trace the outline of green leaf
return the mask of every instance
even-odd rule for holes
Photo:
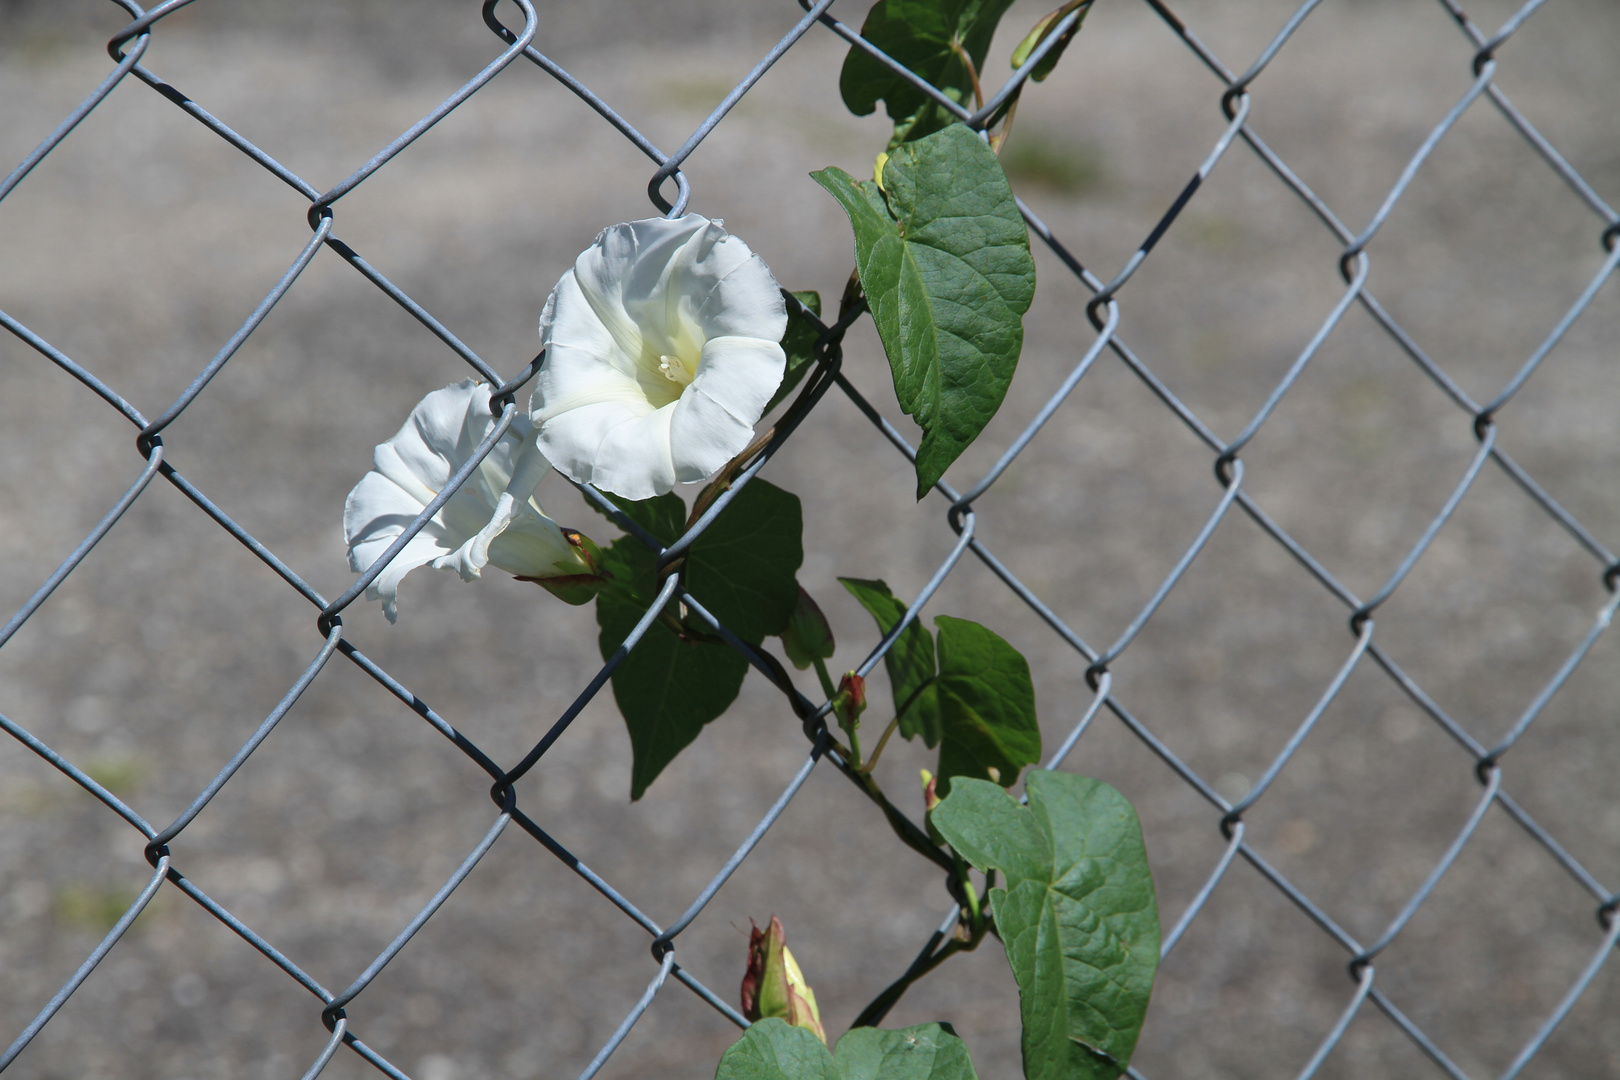
[[[972,77],[955,47],[956,42],[970,56],[975,70],[982,72],[994,31],[1012,0],[880,0],[868,13],[861,36],[956,102],[973,108]],[[955,120],[955,116],[914,84],[858,46],[851,47],[840,74],[840,90],[847,107],[858,116],[872,113],[881,99],[896,127],[889,149],[938,130]]]
[[[1022,317],[1033,298],[1036,277],[1026,228],[996,156],[973,131],[957,123],[891,153],[883,169],[884,189],[832,167],[811,175],[843,205],[854,229],[857,271],[890,365],[898,402],[924,431],[916,463],[919,500],[984,428],[1002,403],[1015,370],[1023,339]]]
[[[797,570],[802,562],[802,510],[798,497],[757,478],[742,489],[687,551],[683,580],[698,602],[740,638],[754,645],[785,628],[798,600]],[[672,493],[637,502],[609,494],[608,498],[664,546],[672,545],[685,532],[687,513],[683,500]],[[655,588],[644,599],[650,604]]]
[[[836,1074],[845,1080],[977,1080],[966,1046],[949,1025],[932,1023],[892,1031],[873,1028],[856,1028],[839,1039],[834,1056]]]
[[[735,700],[748,667],[745,657],[711,637],[707,627],[695,634],[679,623],[679,604],[673,600],[611,676],[614,696],[629,732],[633,754],[631,797],[638,800],[662,770]],[[738,637],[754,645],[786,628],[798,599],[796,572],[802,562],[802,515],[799,498],[757,478],[742,489],[688,550],[682,574],[691,595]],[[598,595],[599,648],[604,661],[611,656],[657,596],[656,554],[631,535],[608,547],[602,557],[613,584]],[[682,500],[672,493],[636,503],[610,495],[610,499],[665,547],[684,532],[687,513]]]
[[[788,325],[781,343],[787,358],[783,379],[778,389],[760,415],[766,415],[791,394],[814,363],[814,347],[821,333],[821,327],[804,316],[795,308],[788,306]],[[817,291],[796,291],[791,294],[819,317],[822,313],[821,299]]]
[[[1049,873],[1052,865],[1051,844],[1032,814],[997,784],[973,778],[964,778],[934,811],[935,819],[947,822],[944,834],[957,852],[972,865],[981,869],[995,866],[1013,883],[1027,879],[1038,879]]]
[[[717,1069],[716,1080],[838,1080],[833,1056],[824,1043],[808,1030],[790,1025],[780,1018],[770,1017],[755,1022],[723,1053]]]
[[[638,800],[663,768],[736,698],[747,670],[747,660],[724,644],[685,639],[663,618],[656,621],[611,676],[614,697],[628,729],[633,751],[631,797]],[[613,582],[597,596],[599,648],[604,661],[611,657],[657,596],[655,553],[633,536],[622,537],[603,552],[603,562]],[[664,544],[672,543],[684,525],[685,511],[680,499],[672,494],[638,503],[617,500],[626,512]],[[679,613],[673,601],[664,612],[670,621]]]
[[[938,632],[939,676],[936,683],[942,730],[939,765],[939,794],[946,795],[953,777],[991,778],[990,769],[996,770],[998,781],[1005,788],[1014,784],[1023,768],[1040,760],[1041,745],[1033,687],[1026,658],[997,634],[974,622],[940,615],[935,621]]]
[[[633,501],[611,493],[602,492],[610,501],[663,545],[667,546],[675,542],[684,530],[687,513],[686,508],[681,498],[671,492],[645,500]],[[587,498],[586,503],[605,517],[612,519],[595,501]]]
[[[1021,67],[1048,36],[1054,27],[1076,8],[1080,8],[1080,14],[1074,23],[1031,71],[1030,78],[1036,82],[1041,82],[1054,70],[1058,61],[1089,13],[1092,0],[1071,0],[1062,6],[1042,17],[1015,49],[1011,57],[1011,67],[1015,70]]]
[[[683,574],[692,596],[738,637],[754,645],[786,628],[798,601],[797,571],[802,562],[802,510],[798,497],[756,477],[741,489],[689,549]]]
[[[978,1080],[965,1045],[948,1025],[933,1023],[892,1031],[869,1028],[854,1029],[841,1038],[834,1053],[809,1031],[789,1025],[777,1017],[756,1022],[722,1055],[715,1080]]]
[[[926,745],[931,748],[939,744],[942,729],[933,682],[936,674],[935,648],[932,637],[918,621],[912,621],[883,658],[890,682],[900,733],[909,740],[921,734]],[[840,578],[842,584],[874,618],[882,635],[886,636],[903,617],[907,606],[893,596],[883,580]]]
[[[930,816],[933,824],[958,853],[983,872],[993,868],[1005,875],[1007,887],[990,890],[992,910],[1020,991],[1024,1072],[1027,1080],[1114,1080],[1128,1064],[1143,1023],[1158,960],[1160,932],[1155,895],[1137,816],[1126,798],[1102,781],[1061,773],[1037,770],[1026,779],[1027,809],[991,783],[963,778]]]

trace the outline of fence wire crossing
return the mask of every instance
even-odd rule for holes
[[[1475,24],[1454,0],[1437,0],[1464,39],[1448,61],[1467,65],[1473,80],[1428,134],[1365,225],[1349,225],[1278,156],[1248,119],[1258,79],[1322,0],[1304,2],[1245,70],[1229,67],[1197,38],[1164,0],[1144,0],[1225,87],[1214,101],[1228,122],[1204,161],[1124,266],[1107,280],[1092,271],[1026,206],[1020,204],[1031,231],[1093,294],[1085,310],[1095,335],[1062,384],[984,477],[964,490],[937,484],[956,543],[906,611],[909,624],[970,552],[1073,649],[1094,695],[1045,767],[1058,768],[1102,712],[1110,712],[1210,806],[1209,822],[1227,841],[1221,856],[1193,897],[1161,896],[1165,910],[1181,912],[1162,940],[1166,955],[1177,946],[1237,859],[1243,858],[1341,949],[1349,960],[1342,1012],[1307,1061],[1277,1063],[1304,1078],[1316,1073],[1369,1002],[1392,1021],[1443,1075],[1468,1080],[1468,1076],[1377,982],[1378,961],[1433,892],[1494,807],[1522,827],[1590,897],[1598,919],[1590,960],[1499,1076],[1520,1076],[1593,981],[1620,939],[1619,894],[1574,857],[1507,790],[1509,755],[1607,628],[1620,601],[1620,559],[1519,465],[1499,436],[1497,420],[1620,266],[1620,218],[1495,84],[1496,53],[1543,4],[1530,0],[1493,33]],[[580,1076],[594,1076],[672,977],[740,1027],[745,1019],[677,956],[678,938],[755,848],[817,766],[850,771],[831,744],[825,720],[831,705],[806,699],[671,577],[630,635],[537,744],[514,766],[501,765],[345,637],[342,614],[466,479],[513,422],[516,395],[534,375],[540,359],[504,376],[337,234],[339,203],[434,125],[517,62],[531,62],[573,92],[652,161],[647,196],[662,214],[681,215],[693,192],[681,166],[769,68],[809,33],[832,33],[897,71],[969,125],[981,129],[1042,59],[1042,48],[975,112],[961,106],[862,39],[855,27],[832,13],[833,0],[801,1],[803,16],[673,153],[664,153],[605,101],[536,47],[538,19],[531,0],[511,0],[520,20],[500,17],[497,0],[486,0],[481,13],[499,52],[481,72],[334,187],[321,192],[141,62],[163,19],[191,0],[171,0],[145,11],[131,0],[113,0],[133,20],[107,43],[114,67],[94,90],[0,185],[1,200],[131,75],[307,199],[311,236],[256,308],[172,403],[151,419],[84,365],[2,310],[0,324],[122,414],[137,430],[138,463],[127,491],[0,631],[2,648],[160,476],[312,605],[318,640],[308,665],[261,724],[174,822],[150,822],[11,717],[0,716],[0,726],[140,832],[152,871],[148,883],[90,955],[0,1056],[0,1070],[16,1061],[168,881],[312,994],[329,1038],[304,1075],[315,1078],[344,1046],[392,1078],[407,1076],[352,1027],[347,1011],[513,824],[566,864],[650,937],[653,967],[645,990]],[[328,600],[222,509],[167,460],[163,432],[192,406],[323,248],[331,251],[434,334],[454,356],[496,387],[490,406],[499,421],[473,456],[370,570],[339,596]],[[227,784],[335,656],[358,667],[489,774],[495,810],[486,832],[430,900],[346,987],[327,987],[185,876],[169,847]],[[521,781],[563,734],[672,598],[678,598],[784,693],[810,744],[803,764],[743,842],[674,922],[664,927],[541,827],[520,805]],[[1606,257],[1585,287],[1493,398],[1475,401],[1436,363],[1369,289],[1370,245],[1433,152],[1469,110],[1493,108],[1588,210]],[[1116,640],[1101,646],[1082,640],[980,538],[975,504],[1034,439],[1105,352],[1120,360],[1208,448],[1215,481],[1204,525]],[[1234,508],[1251,519],[1347,612],[1349,640],[1342,664],[1256,783],[1234,803],[1179,758],[1112,690],[1111,666],[1127,651]],[[1243,452],[1351,309],[1359,306],[1453,403],[1478,448],[1417,541],[1370,596],[1358,596],[1280,526],[1246,489]],[[1336,240],[1343,290],[1238,437],[1224,441],[1164,383],[1118,333],[1127,285],[1228,154],[1252,152]],[[1480,795],[1454,839],[1392,921],[1372,941],[1357,940],[1245,839],[1245,815],[1265,794],[1357,668],[1372,665],[1457,745],[1456,767],[1477,776]],[[1477,741],[1379,644],[1377,610],[1397,591],[1486,468],[1498,469],[1588,553],[1609,594],[1582,638],[1494,746]],[[888,438],[903,469],[915,450],[841,369],[841,342],[856,313],[822,327],[815,371],[801,393],[814,404],[836,388]],[[589,486],[582,490],[659,553],[661,565],[675,559],[795,433],[781,429],[732,487],[675,545],[663,550]],[[919,967],[946,941],[955,919],[954,908],[916,957]],[[857,670],[868,673],[898,637],[900,626],[876,645]]]

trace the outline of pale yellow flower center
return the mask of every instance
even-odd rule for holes
[[[639,380],[643,391],[653,407],[661,407],[679,399],[686,387],[692,383],[701,364],[704,336],[695,321],[676,310],[669,326],[648,327],[652,332],[643,332],[638,366],[643,374]]]

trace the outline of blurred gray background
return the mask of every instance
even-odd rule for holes
[[[0,307],[156,416],[241,323],[308,239],[304,200],[131,77],[0,206]],[[0,708],[159,823],[175,817],[260,722],[320,647],[311,607],[161,479],[0,654]],[[494,819],[483,773],[364,674],[339,657],[173,848],[177,867],[332,989],[345,987],[439,887]],[[649,161],[553,79],[521,60],[337,206],[335,232],[505,373],[529,360],[547,290],[604,225],[648,215]],[[326,250],[166,437],[171,463],[328,597],[348,585],[339,520],[344,496],[420,396],[469,373],[445,346]],[[354,1030],[418,1080],[574,1076],[609,1036],[654,973],[646,935],[515,827],[349,1012]],[[143,63],[321,189],[347,175],[501,51],[471,2],[204,2],[162,21]],[[1485,100],[1440,145],[1371,247],[1371,288],[1423,348],[1477,400],[1494,397],[1602,264],[1601,223]],[[1145,604],[1219,501],[1211,454],[1114,356],[1106,355],[978,509],[986,543],[1089,643],[1107,646]],[[1243,795],[1305,716],[1352,648],[1344,608],[1237,510],[1114,668],[1117,698],[1228,799]],[[1244,455],[1247,490],[1334,575],[1372,595],[1431,521],[1476,450],[1470,422],[1360,309],[1353,309]],[[1122,338],[1223,439],[1239,432],[1339,298],[1338,243],[1242,144],[1235,146],[1122,294]],[[1054,77],[1026,92],[1005,158],[1016,190],[1102,278],[1123,265],[1221,135],[1220,84],[1143,2],[1101,0]],[[1363,943],[1375,939],[1440,858],[1480,796],[1471,759],[1367,660],[1248,819],[1248,841]],[[1477,740],[1495,743],[1565,660],[1606,601],[1599,563],[1490,464],[1377,623],[1377,641]],[[21,1078],[279,1079],[301,1075],[325,1041],[317,1001],[176,890],[167,889],[10,1072]],[[519,789],[527,811],[656,920],[675,919],[774,799],[807,752],[791,713],[756,675],[736,705],[631,805],[628,743],[610,698],[596,700]],[[1594,899],[1497,808],[1379,965],[1377,985],[1471,1077],[1497,1076],[1565,994],[1600,942]],[[950,904],[935,870],[900,847],[844,779],[824,767],[678,944],[682,965],[733,998],[750,921],[779,917],[834,1032],[907,965]],[[1472,47],[1431,0],[1326,0],[1253,87],[1252,125],[1353,229],[1367,222],[1417,146],[1470,84]],[[1163,966],[1135,1064],[1152,1080],[1294,1076],[1353,994],[1344,952],[1241,859]],[[405,581],[397,627],[368,604],[346,614],[347,636],[503,763],[517,761],[597,670],[593,616],[495,573],[474,586],[424,570]],[[813,27],[687,163],[695,211],[726,220],[789,286],[836,299],[853,262],[846,219],[806,173],[832,163],[864,176],[888,123],[849,115],[836,94],[842,43]],[[140,836],[17,742],[0,738],[0,1042],[13,1038],[78,965],[148,877]],[[914,504],[910,468],[836,391],[764,473],[805,502],[805,584],[832,618],[847,668],[875,643],[874,629],[835,577],[881,577],[911,597],[952,545],[940,498]],[[0,613],[20,606],[140,471],[129,424],[9,333],[0,337]],[[538,45],[671,151],[801,13],[791,1],[542,4]],[[1500,419],[1500,444],[1603,542],[1620,543],[1620,286],[1612,281]],[[1610,889],[1620,882],[1620,669],[1611,632],[1504,761],[1504,788]],[[1620,201],[1620,7],[1605,0],[1551,0],[1501,51],[1497,82],[1604,199]],[[104,44],[127,20],[111,3],[0,2],[0,164],[19,162],[111,68]],[[1116,784],[1139,808],[1168,930],[1223,852],[1218,813],[1107,713],[1066,765]],[[1001,414],[949,476],[963,487],[987,470],[1093,342],[1082,286],[1037,245],[1040,281],[1019,374]],[[920,982],[888,1022],[952,1021],[987,1079],[1019,1076],[1016,987],[994,941]],[[1083,661],[971,557],[928,609],[986,622],[1029,656],[1049,748],[1090,703]],[[736,1029],[672,981],[602,1075],[708,1077]],[[1620,968],[1610,962],[1525,1076],[1620,1076]],[[1180,0],[1174,9],[1231,69],[1245,69],[1294,9],[1287,0]],[[1365,1005],[1322,1077],[1442,1076],[1383,1014]],[[845,371],[905,431],[869,321],[850,333]],[[920,813],[914,747],[891,747],[879,771],[898,803]],[[607,541],[613,532],[554,477],[540,491],[550,513]],[[1046,2],[1016,3],[992,52],[988,83]],[[1515,5],[1482,0],[1469,13],[1490,33]],[[377,1075],[345,1050],[325,1076]],[[867,5],[841,1],[833,12],[858,26]]]

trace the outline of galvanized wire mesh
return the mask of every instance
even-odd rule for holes
[[[1324,0],[1306,0],[1243,69],[1214,54],[1166,2],[1146,1],[1222,86],[1210,99],[1227,121],[1202,163],[1117,272],[1100,277],[1026,205],[1030,233],[1090,291],[1085,326],[1074,320],[1077,359],[1054,394],[1030,413],[991,469],[967,486],[937,485],[954,542],[907,610],[914,620],[971,553],[1069,647],[1090,691],[1045,767],[1060,768],[1103,713],[1112,715],[1207,805],[1204,815],[1223,840],[1213,866],[1190,896],[1162,895],[1168,956],[1184,939],[1242,859],[1341,950],[1349,971],[1336,1021],[1313,1035],[1315,1049],[1305,1060],[1267,1060],[1273,1073],[1311,1076],[1334,1058],[1352,1024],[1373,1005],[1441,1075],[1466,1077],[1454,1047],[1415,1021],[1412,1003],[1378,985],[1379,964],[1493,814],[1514,822],[1589,899],[1591,959],[1567,975],[1560,999],[1538,1004],[1537,1022],[1514,1056],[1493,1066],[1504,1079],[1523,1074],[1598,978],[1620,935],[1620,894],[1514,797],[1510,757],[1604,634],[1619,603],[1620,558],[1515,457],[1497,422],[1611,282],[1620,259],[1620,217],[1497,85],[1498,53],[1544,4],[1530,0],[1493,31],[1475,24],[1453,0],[1438,1],[1458,32],[1456,51],[1433,62],[1465,67],[1472,78],[1454,101],[1437,103],[1435,121],[1363,225],[1348,224],[1266,141],[1250,114],[1263,93],[1263,75]],[[310,236],[275,285],[176,399],[150,418],[82,362],[1,309],[5,328],[127,419],[136,428],[137,476],[99,522],[0,630],[3,648],[161,477],[312,606],[320,645],[277,705],[178,817],[166,824],[149,821],[78,765],[31,734],[28,718],[0,715],[0,728],[71,779],[140,834],[152,874],[103,939],[0,1056],[0,1069],[27,1060],[28,1046],[95,970],[168,881],[318,1000],[310,1010],[330,1035],[303,1075],[314,1077],[345,1047],[388,1076],[405,1077],[346,1012],[446,902],[514,822],[651,938],[652,968],[646,987],[580,1075],[600,1070],[672,978],[735,1024],[746,1023],[728,1002],[732,972],[694,972],[678,961],[679,939],[759,844],[816,769],[847,769],[828,746],[827,707],[782,684],[783,710],[800,719],[810,751],[770,808],[673,921],[663,924],[547,831],[522,804],[525,782],[673,596],[707,620],[703,602],[670,577],[644,620],[527,753],[505,765],[415,695],[406,676],[386,670],[346,638],[342,616],[386,563],[386,556],[334,599],[323,595],[168,461],[164,432],[189,410],[208,408],[208,387],[322,251],[329,250],[437,337],[451,356],[494,385],[497,423],[479,452],[390,549],[401,549],[507,430],[539,361],[503,374],[337,234],[341,199],[393,164],[402,150],[512,66],[532,63],[574,93],[654,164],[646,194],[660,213],[682,214],[695,194],[682,167],[762,76],[806,35],[832,33],[901,71],[971,126],[981,126],[1039,62],[1039,52],[977,110],[957,105],[864,42],[856,28],[863,9],[833,14],[833,0],[815,2],[675,151],[668,154],[537,46],[540,18],[529,0],[484,3],[483,18],[500,52],[472,79],[335,186],[323,193],[142,63],[165,18],[189,0],[171,0],[150,10],[117,0],[133,20],[108,43],[114,66],[103,81],[0,185],[3,200],[121,84],[132,77],[157,91],[151,109],[176,107],[306,199]],[[353,665],[422,719],[486,774],[495,808],[486,831],[427,903],[345,987],[330,987],[185,876],[172,846],[228,785],[335,657]],[[1215,480],[1201,527],[1107,645],[1088,643],[990,548],[977,506],[1044,431],[1097,362],[1110,356],[1126,367],[1203,446]],[[1486,111],[1512,129],[1590,217],[1591,248],[1567,253],[1588,275],[1516,370],[1483,398],[1472,397],[1373,292],[1374,244],[1435,152],[1469,114]],[[1115,692],[1116,671],[1225,521],[1244,515],[1342,610],[1350,635],[1342,661],[1278,750],[1244,791],[1230,790],[1186,763],[1155,723]],[[1412,542],[1363,596],[1279,524],[1246,481],[1244,455],[1333,335],[1358,308],[1455,407],[1455,423],[1471,432],[1477,447]],[[1124,338],[1133,280],[1223,161],[1252,154],[1331,237],[1342,288],[1234,438],[1222,438]],[[1478,778],[1478,795],[1457,811],[1461,825],[1378,933],[1358,937],[1333,918],[1332,905],[1296,884],[1247,834],[1250,818],[1356,672],[1375,671],[1456,745],[1452,767]],[[1560,664],[1522,691],[1514,722],[1488,740],[1431,694],[1376,635],[1376,615],[1422,563],[1484,474],[1493,469],[1510,478],[1529,507],[1571,537],[1607,595]],[[871,466],[905,473],[914,448],[842,368],[844,336],[859,314],[825,324],[806,400],[847,397],[893,445],[894,458]],[[777,456],[792,454],[796,429],[784,428],[739,479],[739,489]],[[724,495],[661,560],[675,559],[730,501]],[[711,618],[714,629],[775,685],[778,673]],[[954,907],[915,960],[924,964],[951,929]],[[899,632],[898,627],[856,669],[870,673]],[[1465,998],[1471,988],[1440,980],[1445,994]],[[1600,753],[1594,746],[1561,746],[1568,756]],[[1594,1057],[1590,1076],[1608,1069]]]

